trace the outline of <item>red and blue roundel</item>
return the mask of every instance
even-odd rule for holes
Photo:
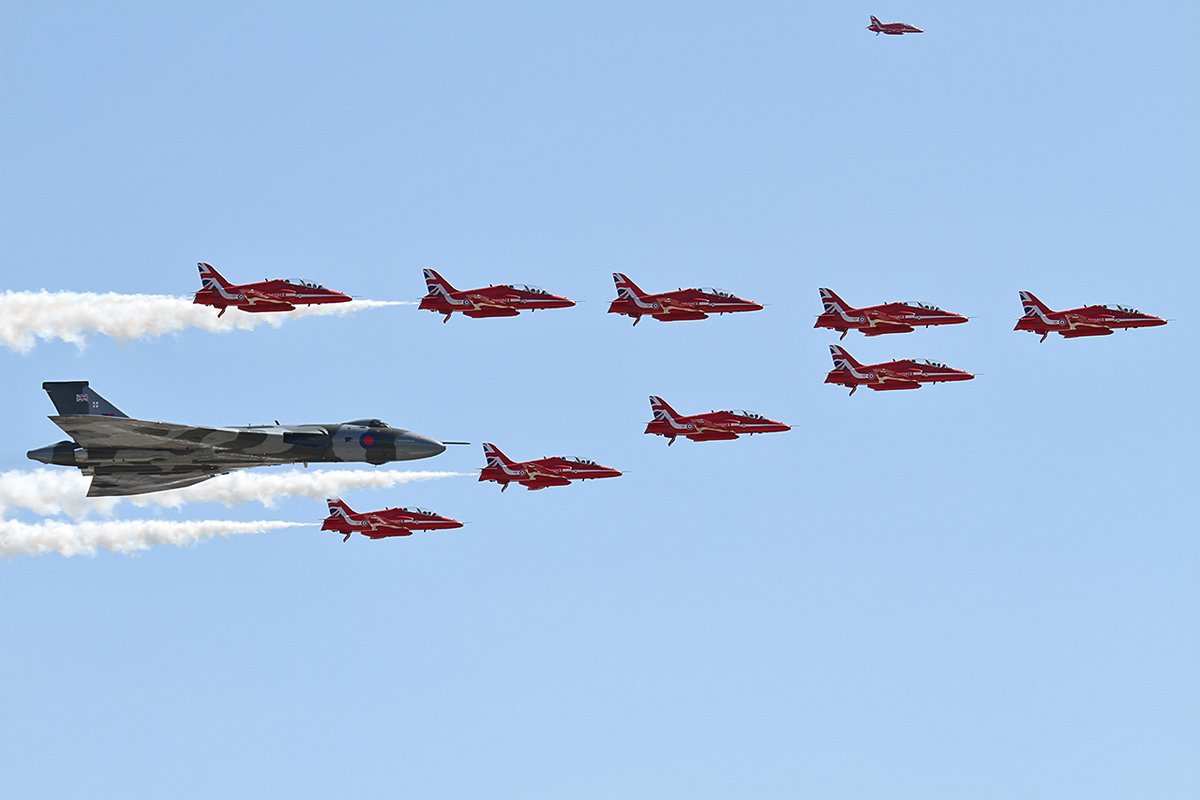
[[[370,432],[366,432],[360,436],[359,441],[360,445],[365,449],[368,449],[372,447],[376,444],[376,438],[374,434]]]

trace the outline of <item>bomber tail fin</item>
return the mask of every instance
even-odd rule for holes
[[[439,295],[448,296],[456,291],[454,287],[447,281],[435,270],[431,268],[425,268],[423,271],[425,280],[427,285],[428,295],[433,296]]]
[[[838,345],[829,345],[835,371],[836,370],[847,370],[858,369],[863,366],[842,347]]]
[[[64,382],[44,382],[41,387],[47,392],[59,415],[64,416],[89,415],[127,418],[128,416],[90,387],[88,381],[66,381]]]
[[[484,443],[482,445],[487,467],[498,467],[512,464],[513,463],[496,445],[489,443]]]

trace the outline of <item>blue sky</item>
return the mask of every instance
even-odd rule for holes
[[[627,471],[623,479],[527,494],[455,478],[346,497],[354,506],[421,505],[472,523],[460,531],[346,545],[317,529],[322,503],[123,512],[167,517],[313,520],[315,527],[95,559],[30,558],[0,563],[0,792],[7,797],[256,796],[1038,798],[1195,797],[1200,791],[1196,625],[1200,557],[1188,495],[1195,488],[1197,130],[1195,4],[1015,3],[989,8],[919,1],[903,6],[696,3],[317,5],[7,5],[0,29],[3,289],[192,293],[199,259],[240,280],[295,274],[373,299],[417,299],[425,265],[463,286],[519,280],[587,301],[577,309],[504,320],[452,320],[401,307],[222,336],[196,332],[135,343],[44,344],[28,355],[0,352],[7,378],[0,404],[10,429],[0,469],[26,469],[25,450],[59,439],[40,381],[84,378],[130,415],[209,424],[380,418],[436,437],[496,442],[515,457],[578,453]],[[974,316],[969,326],[844,343],[863,362],[924,355],[982,375],[971,383],[856,397],[823,384],[830,334],[811,329],[821,285],[856,303],[919,298]],[[650,290],[716,284],[771,305],[761,313],[692,324],[637,326],[604,313],[616,269]],[[1169,327],[1071,343],[1012,332],[1023,288],[1056,307],[1120,301],[1175,320]],[[652,392],[684,411],[744,406],[793,423],[790,434],[674,448],[641,435]],[[864,30],[869,12],[925,27],[923,37],[875,37]],[[475,445],[416,466],[469,471],[483,462]]]

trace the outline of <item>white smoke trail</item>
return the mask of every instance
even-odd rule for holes
[[[156,545],[169,544],[182,547],[209,538],[251,534],[306,525],[311,523],[272,521],[251,521],[247,522],[212,520],[198,521],[129,520],[98,522],[45,521],[34,523],[0,520],[0,556],[9,557],[58,553],[64,556],[93,555],[100,549],[112,550],[126,554],[144,550]]]
[[[413,482],[472,475],[468,473],[440,471],[361,470],[290,470],[273,474],[237,472],[186,488],[130,497],[86,498],[89,479],[76,470],[43,468],[31,470],[13,470],[0,473],[0,518],[10,509],[22,509],[44,515],[66,515],[74,519],[110,514],[120,502],[125,501],[140,507],[178,508],[192,502],[217,502],[227,506],[248,502],[256,502],[271,508],[279,498],[297,496],[321,499],[357,489],[388,488]]]
[[[61,340],[81,347],[95,334],[126,340],[156,337],[192,328],[219,333],[252,329],[264,325],[278,327],[287,320],[311,316],[340,316],[374,308],[414,305],[411,301],[354,300],[346,303],[300,307],[291,312],[253,314],[231,309],[218,319],[215,308],[193,304],[190,298],[166,295],[74,292],[8,291],[0,294],[0,343],[15,351],[27,353],[40,341]]]

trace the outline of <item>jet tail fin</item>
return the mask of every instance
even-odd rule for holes
[[[871,14],[870,18],[871,22],[875,25],[880,25],[882,24],[878,18]]]
[[[128,416],[90,387],[88,381],[66,381],[64,382],[44,382],[41,387],[47,392],[59,415],[64,416],[89,415],[128,418]]]
[[[644,296],[644,292],[630,279],[625,275],[621,273],[612,273],[616,287],[618,299],[627,299],[636,298]]]
[[[1052,311],[1031,292],[1022,290],[1019,292],[1024,310],[1024,315],[1028,317],[1039,317]]]
[[[202,286],[202,290],[215,290],[219,288],[228,288],[233,285],[219,273],[212,265],[199,261],[197,265]]]
[[[825,288],[820,288],[819,290],[825,313],[835,314],[839,311],[845,311],[850,309],[851,307],[831,289]]]
[[[650,396],[649,399],[652,412],[656,419],[673,419],[678,417],[677,412],[664,400],[660,397],[656,396]]]
[[[330,516],[348,516],[355,513],[346,503],[339,498],[329,498],[327,501]]]
[[[861,364],[843,348],[838,345],[829,345],[835,371],[836,370],[848,370],[862,368]]]
[[[510,465],[513,463],[496,445],[489,443],[482,443],[483,450],[487,467],[498,467],[504,465]]]
[[[455,288],[447,281],[435,270],[431,268],[425,268],[423,271],[429,295],[447,295],[456,292]]]

